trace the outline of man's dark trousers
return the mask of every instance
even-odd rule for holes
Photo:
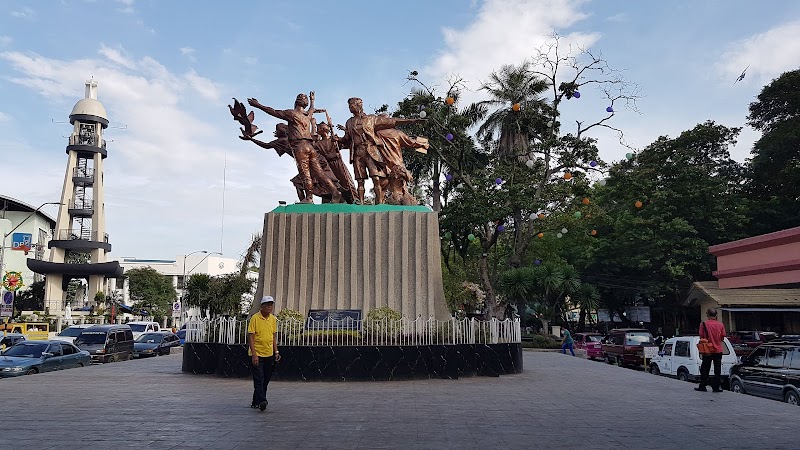
[[[266,401],[266,391],[272,375],[275,363],[275,355],[268,357],[259,357],[259,362],[258,366],[253,366],[251,361],[251,369],[254,385],[254,389],[252,405],[258,406],[262,401]]]
[[[721,371],[722,353],[714,353],[710,354],[702,354],[702,362],[700,370],[701,375],[700,388],[705,388],[708,384],[712,361],[714,365],[714,377],[711,381],[711,386],[713,390],[719,390],[721,385]]]

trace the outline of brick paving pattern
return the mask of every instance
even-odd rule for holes
[[[506,447],[531,449],[592,448],[800,448],[800,434],[797,429],[800,408],[779,402],[726,392],[719,394],[694,392],[692,384],[555,353],[525,351],[523,374],[489,378],[396,382],[330,383],[274,382],[270,385],[268,410],[263,413],[249,408],[252,385],[249,380],[182,374],[180,351],[170,356],[88,367],[13,379],[0,379],[0,396],[4,404],[0,429],[0,448],[18,449],[123,448],[181,449],[300,448],[382,448],[457,449]]]

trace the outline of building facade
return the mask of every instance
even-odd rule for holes
[[[47,260],[50,256],[48,244],[52,236],[52,231],[55,226],[55,219],[46,213],[27,203],[4,195],[0,195],[0,237],[9,234],[2,243],[3,250],[3,266],[0,270],[0,277],[7,271],[21,272],[25,289],[35,282],[44,280],[43,276],[27,268],[26,259]],[[21,243],[31,247],[27,254],[23,250],[13,250]],[[30,242],[15,242],[15,237],[30,238]],[[15,230],[10,235],[11,230]]]

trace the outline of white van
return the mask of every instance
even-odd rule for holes
[[[158,332],[160,331],[160,327],[157,322],[143,321],[132,321],[125,324],[131,327],[133,334],[134,340],[138,339],[138,337],[145,333]]]
[[[653,374],[673,377],[683,381],[700,381],[700,368],[702,360],[697,348],[700,336],[683,336],[668,339],[657,357],[653,358],[648,366],[648,371]],[[738,359],[730,342],[724,337],[723,344],[723,354],[721,368],[721,376],[724,383],[729,377],[732,366],[738,363]],[[714,374],[713,364],[709,376]]]

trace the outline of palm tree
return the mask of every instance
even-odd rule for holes
[[[478,129],[477,136],[480,141],[488,143],[498,134],[496,153],[502,159],[517,157],[524,159],[530,158],[529,149],[529,142],[540,135],[539,131],[544,132],[548,116],[552,117],[551,107],[541,98],[541,94],[548,90],[549,85],[534,74],[528,62],[517,65],[505,65],[498,71],[492,72],[488,81],[480,89],[487,91],[492,99],[477,103],[487,108],[494,108]],[[519,111],[514,110],[515,104],[519,104]]]
[[[240,276],[245,276],[251,268],[255,267],[256,268],[260,267],[260,260],[262,241],[262,233],[254,233],[248,246],[241,256],[240,265]]]
[[[524,323],[524,314],[528,301],[532,298],[536,291],[537,286],[536,273],[534,269],[529,267],[517,268],[505,272],[501,275],[500,284],[501,292],[505,295],[507,304],[515,304],[520,317],[520,321]]]
[[[581,330],[585,329],[585,325],[587,313],[591,314],[592,311],[596,311],[599,305],[600,295],[598,290],[594,285],[588,284],[581,284],[581,285],[575,294],[576,300],[580,308],[580,312],[579,325]]]

